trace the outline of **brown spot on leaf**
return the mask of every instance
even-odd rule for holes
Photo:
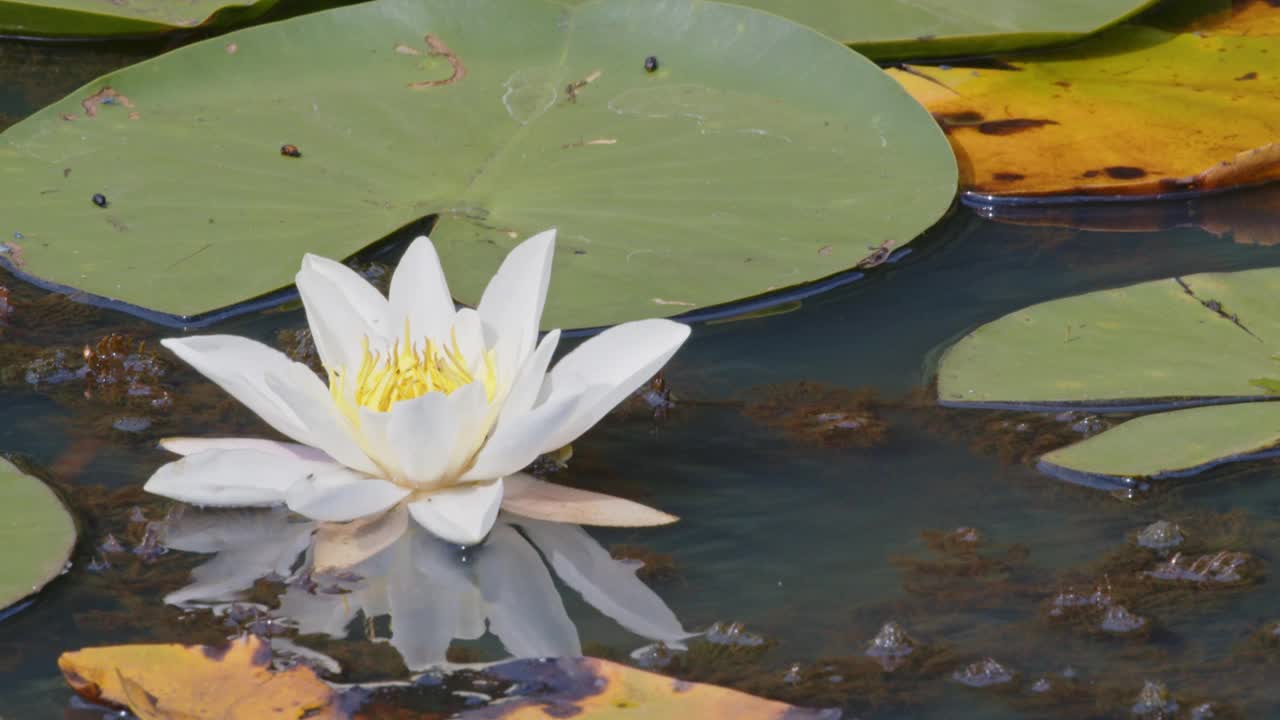
[[[411,83],[407,86],[412,89],[422,89],[443,86],[458,82],[465,78],[467,70],[463,62],[444,42],[434,35],[428,33],[424,39],[428,49],[428,55],[435,57],[444,57],[449,63],[452,69],[451,75],[443,80],[425,81]]]
[[[1245,74],[1235,78],[1236,81],[1245,81],[1257,79],[1258,75],[1257,72],[1252,72],[1252,71]]]
[[[1057,125],[1057,121],[1048,119],[1028,118],[1011,118],[1003,120],[986,121],[978,124],[977,128],[980,133],[987,135],[996,135],[1001,136],[1013,134],[1042,127],[1046,125]]]
[[[1147,172],[1142,168],[1130,166],[1110,166],[1103,169],[1106,174],[1113,179],[1122,180],[1129,180],[1138,179],[1146,176]]]
[[[1073,85],[1067,81],[1057,81],[1052,84],[1064,88],[1069,88]]]
[[[110,86],[104,86],[101,90],[88,96],[81,101],[81,105],[88,117],[96,117],[99,106],[104,105],[118,104],[128,108],[133,108],[135,104],[126,96],[119,93]]]

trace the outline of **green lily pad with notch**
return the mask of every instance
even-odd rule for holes
[[[24,473],[8,461],[0,457],[0,610],[34,593],[62,573],[76,540],[76,529],[73,519],[55,493],[39,479]]]
[[[1196,471],[1229,459],[1252,456],[1280,446],[1280,402],[1256,381],[1277,375],[1280,346],[1280,269],[1270,268],[1240,272],[1200,274],[1167,279],[1047,302],[1008,315],[973,331],[945,352],[937,369],[939,402],[952,407],[1043,409],[1071,407],[1118,410],[1169,410],[1135,419],[1042,458],[1047,466],[1093,475],[1152,477]]]
[[[0,0],[0,35],[26,37],[98,37],[143,35],[200,27],[223,27],[252,20],[270,9],[279,0],[44,0]]]
[[[739,4],[764,9],[808,25],[879,61],[980,55],[1068,43],[1115,24],[1155,4],[1157,0],[931,0],[733,0]]]
[[[381,0],[248,29],[190,46],[104,77],[0,134],[0,238],[23,234],[10,262],[34,279],[190,320],[290,284],[304,252],[343,258],[425,215],[440,215],[433,234],[456,299],[472,305],[506,253],[521,239],[552,226],[560,230],[545,321],[548,327],[595,327],[646,317],[676,315],[823,279],[849,269],[884,245],[904,246],[938,219],[952,203],[956,181],[955,159],[931,116],[873,64],[812,30],[766,13],[716,2],[603,0],[569,7],[546,1],[456,0]],[[88,118],[81,104],[109,89],[116,96]],[[294,145],[301,157],[284,156],[284,144]]]

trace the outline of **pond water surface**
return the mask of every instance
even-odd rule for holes
[[[632,497],[682,517],[675,526],[631,531],[590,531],[604,546],[636,545],[675,564],[650,582],[688,629],[734,621],[766,641],[760,645],[712,645],[696,640],[666,671],[809,705],[847,707],[846,718],[1127,717],[1147,680],[1164,683],[1179,707],[1163,716],[1191,717],[1207,701],[1217,717],[1280,717],[1280,686],[1271,681],[1280,646],[1270,627],[1280,616],[1266,573],[1280,553],[1280,464],[1268,460],[1224,466],[1192,479],[1161,482],[1147,495],[1127,499],[1053,480],[1033,469],[1033,457],[1110,421],[1106,416],[939,411],[929,390],[933,362],[943,348],[980,324],[1039,301],[1171,275],[1280,266],[1280,189],[1150,207],[1150,229],[1111,231],[1009,224],[959,208],[901,258],[860,280],[769,317],[700,325],[664,374],[677,403],[661,420],[640,411],[608,420],[576,444],[574,458],[556,480]],[[164,435],[267,434],[254,418],[174,360],[146,378],[169,394],[170,408],[142,403],[49,370],[48,353],[62,348],[74,373],[83,349],[115,331],[150,346],[173,332],[118,313],[80,307],[0,273],[16,310],[0,337],[0,452],[23,457],[61,491],[76,514],[83,533],[68,573],[0,625],[0,716],[31,719],[102,716],[77,707],[55,664],[60,652],[86,646],[130,642],[210,642],[229,633],[221,621],[163,605],[162,597],[184,586],[202,556],[184,552],[104,553],[108,533],[129,549],[144,541],[145,519],[162,519],[169,505],[136,489],[167,456],[154,445]],[[104,48],[4,42],[0,46],[0,128],[104,71],[164,49],[156,44]],[[1248,552],[1264,570],[1251,585],[1154,590],[1131,580],[1159,559],[1134,547],[1132,534],[1158,519],[1179,523],[1191,548]],[[644,644],[567,591],[565,598],[588,652],[621,658]],[[1068,591],[1090,596],[1099,589],[1147,621],[1130,634],[1099,631],[1100,611],[1054,613],[1054,598]],[[347,681],[406,676],[392,655],[371,653],[353,628],[350,641],[324,643],[324,651],[345,660]],[[245,334],[282,347],[280,331],[306,327],[301,311],[287,308],[227,321],[205,332]],[[883,624],[896,621],[917,644],[892,673],[869,664],[863,653]],[[1009,681],[975,689],[957,680],[955,673],[987,657],[1007,668]],[[1076,224],[1138,223],[1139,209],[1076,212]],[[481,643],[465,659],[497,658],[496,646]],[[272,587],[263,583],[253,598],[270,606]]]

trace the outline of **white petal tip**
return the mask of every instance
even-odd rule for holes
[[[434,493],[409,504],[410,513],[416,521],[433,534],[447,542],[466,546],[479,544],[486,538],[493,526],[502,503],[503,493],[503,480],[498,480],[491,483],[466,485]]]

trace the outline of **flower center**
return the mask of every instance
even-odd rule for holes
[[[425,338],[425,345],[414,345],[406,319],[404,337],[397,340],[387,354],[370,351],[368,337],[363,340],[363,358],[358,371],[351,377],[346,369],[329,370],[329,385],[334,402],[351,419],[358,422],[358,408],[363,407],[386,413],[394,403],[419,397],[430,392],[451,393],[476,381],[463,356],[454,331],[447,346]],[[492,349],[484,354],[484,371],[482,379],[488,400],[492,401],[496,390],[496,377]]]

